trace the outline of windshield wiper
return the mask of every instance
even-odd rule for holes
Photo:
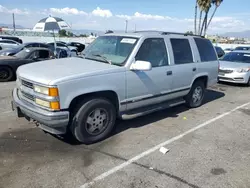
[[[112,65],[112,63],[110,59],[109,61],[106,57],[99,54],[90,54],[95,57],[100,57],[101,58],[106,62]]]

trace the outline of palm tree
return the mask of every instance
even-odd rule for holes
[[[197,34],[197,18],[198,4],[198,0],[196,0],[195,9],[195,13],[194,26],[194,34]]]
[[[212,0],[212,4],[216,5],[215,6],[214,12],[213,13],[207,25],[207,28],[209,26],[218,8],[221,4],[223,1],[224,0]]]
[[[201,12],[200,11],[200,16],[199,31],[201,36],[203,34],[203,30],[204,30],[204,34],[205,36],[205,32],[207,27],[207,20],[209,11],[211,7],[211,0],[198,0],[197,2],[200,10]],[[205,16],[203,20],[202,26],[200,29],[200,25],[202,17],[202,12],[205,12]]]

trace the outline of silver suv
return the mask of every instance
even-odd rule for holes
[[[13,98],[12,107],[19,117],[24,117],[35,121],[39,127],[48,132],[55,134],[62,134],[71,133],[79,141],[86,144],[94,143],[105,138],[111,133],[117,118],[129,119],[144,115],[155,111],[185,103],[192,108],[198,107],[202,104],[207,86],[217,83],[218,69],[218,59],[214,48],[210,41],[199,36],[187,35],[179,33],[149,31],[126,34],[109,34],[99,37],[84,50],[84,58],[75,57],[62,59],[56,59],[22,66],[17,69],[17,86],[13,91]]]

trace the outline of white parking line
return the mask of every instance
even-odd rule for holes
[[[11,111],[3,111],[5,112],[0,112],[0,116],[2,114],[7,114],[13,112]]]
[[[119,165],[114,167],[100,175],[96,177],[92,180],[90,182],[83,184],[85,185],[80,186],[80,188],[86,188],[101,180],[102,180],[108,176],[115,173],[120,170],[146,156],[150,154],[164,146],[182,138],[183,137],[193,132],[210,124],[224,117],[229,115],[239,109],[244,107],[248,105],[250,105],[250,102],[248,102],[233,109],[220,115],[205,122],[183,133],[170,139],[155,146],[134,157],[123,163]]]

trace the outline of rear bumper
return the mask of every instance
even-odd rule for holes
[[[29,119],[35,120],[38,124],[40,128],[44,130],[53,134],[62,134],[66,133],[68,124],[69,122],[69,112],[67,111],[52,112],[37,107],[29,103],[19,99],[18,95],[17,88],[15,88],[12,94],[13,98],[12,105],[12,110],[16,112],[18,117],[25,117]]]

